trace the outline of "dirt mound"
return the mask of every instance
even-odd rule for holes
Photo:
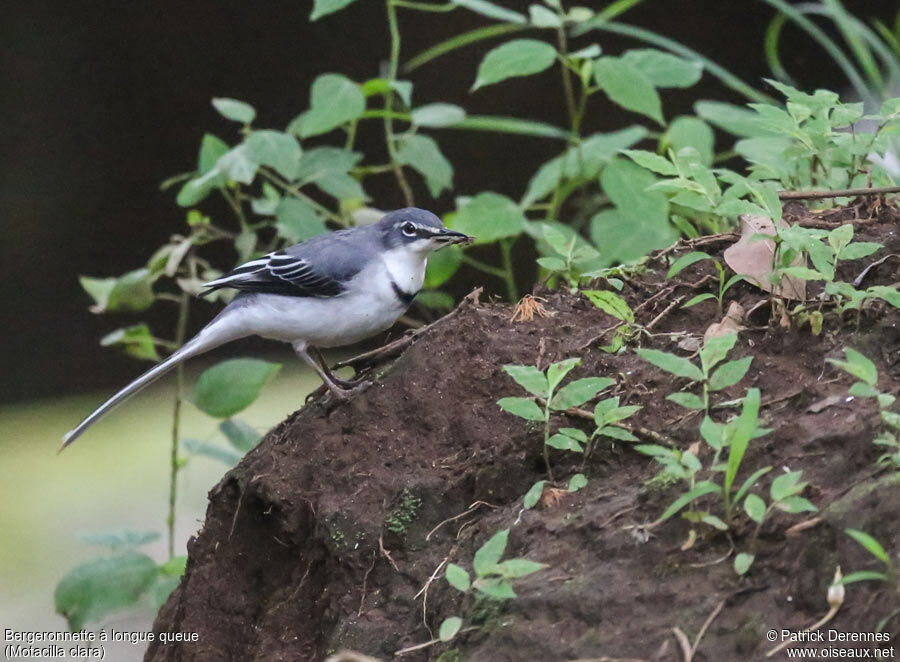
[[[573,376],[615,376],[622,403],[644,405],[631,420],[637,430],[658,432],[682,448],[696,441],[698,420],[664,397],[679,388],[675,380],[629,351],[615,356],[584,345],[616,321],[582,297],[548,293],[546,305],[553,317],[513,323],[508,305],[470,303],[423,334],[361,395],[332,409],[314,402],[278,426],[211,492],[205,527],[190,543],[186,576],[157,617],[156,632],[197,632],[199,642],[151,646],[147,660],[320,660],[340,649],[354,649],[386,660],[400,649],[431,640],[446,616],[463,615],[467,629],[449,644],[436,643],[402,657],[409,660],[546,661],[585,659],[684,660],[672,629],[678,627],[692,640],[718,608],[693,660],[758,659],[770,648],[768,629],[804,629],[829,610],[824,598],[836,565],[848,570],[878,569],[871,557],[842,531],[849,526],[865,530],[894,550],[900,543],[900,474],[877,469],[878,448],[871,443],[880,419],[872,400],[846,397],[852,378],[825,362],[826,357],[843,358],[842,347],[851,344],[876,362],[882,391],[897,392],[900,311],[880,305],[867,310],[859,327],[827,318],[822,335],[767,326],[767,309],[740,337],[733,357],[754,355],[748,375],[724,397],[740,398],[750,385],[762,389],[762,420],[772,432],[751,442],[739,481],[759,466],[802,468],[808,497],[819,509],[809,527],[788,535],[787,529],[805,518],[780,514],[767,519],[755,542],[756,560],[748,575],[739,578],[732,567],[733,549],[745,549],[756,525],[745,518],[730,535],[709,530],[686,551],[680,550],[690,525],[677,517],[644,535],[638,526],[654,520],[679,492],[650,482],[659,466],[621,442],[601,444],[584,467],[590,485],[553,503],[522,511],[522,496],[545,476],[540,429],[498,409],[497,398],[525,394],[501,369],[504,364],[546,365],[567,357],[583,357]],[[441,565],[448,561],[470,568],[474,552],[497,530],[511,527],[507,554],[541,561],[549,567],[514,583],[518,599],[480,603],[448,586]],[[696,294],[691,285],[714,270],[703,261],[666,282],[664,258],[656,258],[647,273],[626,282],[623,292],[645,326],[666,310],[677,294]],[[831,626],[846,632],[869,632],[897,606],[897,596],[882,583],[848,585],[846,601]],[[714,300],[687,309],[672,306],[641,345],[675,352],[676,330],[699,336],[718,314]],[[885,250],[844,267],[854,275],[871,262],[900,249],[895,212],[883,208],[880,222],[857,223],[857,239],[885,243]],[[580,470],[581,458],[573,453],[551,451],[555,473],[565,478]],[[867,284],[897,282],[896,261],[889,260],[869,273]],[[741,283],[728,293],[750,307],[762,294]],[[553,425],[586,427],[586,422],[556,415]],[[725,248],[726,238],[703,249]],[[835,216],[806,220],[828,224]]]

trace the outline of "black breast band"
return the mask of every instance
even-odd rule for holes
[[[410,293],[405,291],[391,278],[391,285],[394,292],[397,297],[402,302],[407,306],[411,304],[415,297],[418,292]]]

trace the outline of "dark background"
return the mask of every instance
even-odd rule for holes
[[[137,3],[35,0],[7,6],[0,24],[0,206],[2,333],[0,403],[117,386],[137,373],[137,362],[96,344],[107,331],[148,317],[160,328],[169,328],[170,315],[164,310],[140,317],[96,316],[87,311],[89,300],[78,284],[77,275],[111,276],[142,266],[153,249],[182,228],[185,211],[173,202],[177,189],[161,192],[158,183],[172,175],[193,169],[200,138],[208,130],[233,143],[237,126],[219,117],[209,104],[213,96],[228,96],[251,102],[258,110],[257,126],[281,128],[308,106],[308,86],[319,72],[341,72],[359,81],[378,75],[389,46],[383,3],[363,0],[314,24],[307,22],[312,0],[253,3],[237,0]],[[759,1],[649,0],[623,17],[624,22],[652,29],[689,45],[755,85],[768,73],[762,51],[763,33],[774,11]],[[483,42],[435,61],[413,73],[415,106],[436,101],[454,102],[474,113],[508,114],[566,125],[558,70],[469,93],[480,57],[498,42]],[[494,190],[518,198],[535,167],[562,149],[556,141],[445,131],[435,134],[456,169],[455,194]],[[485,23],[486,19],[461,9],[445,15],[401,11],[403,61],[443,39]],[[845,88],[846,82],[809,38],[788,26],[785,65],[808,87]],[[689,112],[694,98],[743,101],[706,74],[698,87],[663,94],[666,117]],[[621,114],[598,97],[590,112],[585,132],[618,128],[640,119]],[[367,184],[375,206],[389,209],[403,202],[389,177]],[[877,16],[890,23],[897,8],[896,0],[845,3],[862,18]],[[595,41],[609,54],[636,43],[595,32],[573,44],[573,49]],[[431,202],[420,185],[417,201],[441,213],[454,207],[451,194]],[[378,158],[379,143],[364,134],[360,147]],[[213,308],[199,307],[192,323],[197,327],[211,315]],[[529,3],[506,1],[507,6],[525,11]],[[233,256],[222,254],[220,267],[228,267]]]

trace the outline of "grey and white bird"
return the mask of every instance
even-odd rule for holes
[[[221,277],[206,284],[209,292],[228,287],[240,292],[210,323],[178,350],[119,391],[64,436],[61,451],[109,411],[184,361],[234,340],[253,335],[290,343],[298,355],[314,369],[335,396],[343,400],[369,384],[340,380],[329,371],[317,349],[349,345],[388,329],[406,310],[423,285],[428,255],[444,246],[471,242],[472,237],[447,229],[436,215],[416,207],[389,212],[378,223],[324,234],[243,264]]]

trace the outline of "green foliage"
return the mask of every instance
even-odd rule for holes
[[[868,580],[881,581],[896,589],[897,585],[897,573],[895,564],[885,549],[874,537],[863,531],[856,529],[848,528],[844,532],[858,543],[883,566],[883,571],[858,571],[845,575],[842,580],[843,585]]]
[[[878,378],[877,368],[872,361],[853,348],[844,347],[846,361],[835,359],[825,359],[829,362],[859,380],[850,386],[849,393],[856,397],[875,398],[879,408],[881,419],[885,426],[873,440],[874,444],[885,448],[886,452],[879,457],[877,463],[900,470],[900,415],[890,409],[896,403],[896,395],[882,392],[877,388]]]
[[[699,261],[708,260],[712,261],[716,268],[718,275],[718,289],[716,293],[704,293],[694,296],[685,303],[683,307],[687,308],[709,299],[716,299],[720,314],[724,313],[724,296],[731,287],[744,278],[744,275],[736,274],[727,279],[725,269],[719,260],[702,251],[696,251],[683,255],[673,262],[666,276],[667,280],[673,277],[689,266]]]
[[[477,77],[471,89],[476,90],[482,87],[500,82],[512,77],[529,76],[544,71],[552,65],[556,59],[557,53],[554,47],[542,41],[531,39],[517,39],[505,43],[493,49],[487,53],[479,66]]]
[[[522,558],[517,558],[501,561],[506,548],[509,532],[508,528],[496,533],[477,550],[473,559],[474,581],[470,577],[470,573],[456,564],[449,563],[444,573],[448,583],[454,588],[464,593],[474,589],[479,595],[491,600],[504,600],[517,597],[512,586],[513,580],[527,576],[546,568],[546,564],[536,562]]]
[[[281,365],[254,359],[232,359],[221,362],[203,372],[198,380],[194,391],[193,402],[200,409],[212,417],[226,419],[246,408],[256,400],[264,384],[280,370]]]
[[[700,363],[699,367],[688,359],[674,354],[652,349],[636,349],[639,356],[659,368],[677,377],[687,379],[691,383],[700,383],[702,388],[701,397],[686,391],[671,394],[666,398],[688,409],[709,411],[711,393],[720,391],[736,384],[742,380],[752,361],[752,357],[728,361],[720,365],[737,341],[737,333],[732,332],[719,336],[713,336],[705,341],[699,352]]]
[[[580,358],[571,358],[550,365],[544,373],[534,366],[504,365],[504,371],[535,398],[517,397],[503,397],[496,403],[504,410],[526,420],[544,422],[544,456],[551,479],[552,474],[547,447],[581,453],[585,451],[585,445],[596,436],[615,436],[617,432],[610,432],[612,426],[634,413],[640,407],[618,407],[618,398],[602,401],[598,405],[602,414],[595,413],[598,429],[590,439],[583,431],[575,428],[561,428],[551,436],[550,417],[555,412],[563,412],[573,407],[580,407],[614,384],[615,380],[609,378],[589,377],[575,380],[560,388],[559,386],[571,370],[580,364]],[[526,497],[526,507],[533,507],[542,492],[535,485]]]

